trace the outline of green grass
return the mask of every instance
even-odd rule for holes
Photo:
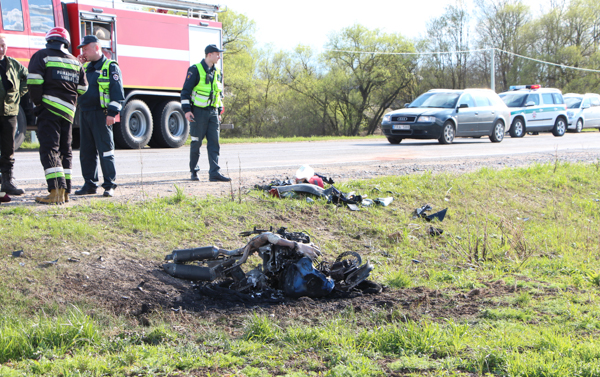
[[[34,143],[25,141],[26,142],[23,142],[19,148],[19,150],[35,150],[39,149],[40,144],[37,142]]]
[[[68,208],[54,207],[43,211],[17,207],[0,209],[2,242],[0,260],[0,376],[34,375],[57,376],[187,375],[286,376],[382,376],[391,374],[440,376],[483,375],[514,376],[600,376],[600,313],[598,309],[600,273],[600,173],[599,164],[567,164],[561,163],[506,170],[483,169],[467,175],[426,174],[347,182],[338,188],[373,197],[393,195],[395,201],[388,207],[365,208],[356,213],[317,201],[273,199],[255,191],[239,198],[191,197],[178,187],[174,196],[126,205],[97,200]],[[151,327],[141,327],[134,318],[106,312],[84,296],[77,303],[65,302],[56,291],[60,270],[36,268],[37,263],[108,246],[116,247],[122,257],[159,261],[172,249],[217,244],[226,248],[239,247],[244,240],[237,236],[239,231],[271,225],[310,232],[329,260],[345,250],[358,251],[375,266],[372,278],[406,294],[406,303],[376,305],[366,308],[339,301],[339,310],[319,311],[319,301],[310,304],[301,314],[275,318],[265,310],[208,321],[200,315],[173,316],[161,309],[150,314]],[[445,229],[442,236],[432,237],[427,234],[428,223],[412,217],[412,211],[427,202],[437,210],[449,207],[445,221],[433,225]],[[23,267],[9,252],[23,248],[28,256]],[[35,292],[56,292],[42,297]],[[469,298],[476,288],[482,293]]]

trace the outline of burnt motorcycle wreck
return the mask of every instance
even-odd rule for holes
[[[363,263],[359,253],[349,251],[341,254],[332,262],[319,261],[322,252],[311,240],[309,235],[303,232],[289,232],[283,227],[276,231],[259,229],[240,233],[240,237],[256,234],[245,246],[234,250],[227,250],[211,246],[189,249],[175,250],[164,259],[173,263],[163,263],[163,269],[172,276],[184,279],[203,282],[198,286],[203,293],[214,296],[219,296],[228,293],[245,301],[249,298],[267,298],[278,303],[283,296],[294,298],[305,296],[316,298],[328,296],[348,297],[351,292],[359,293],[378,293],[383,289],[380,285],[367,280],[373,267],[369,262]],[[242,266],[254,252],[262,259],[262,264],[247,272],[243,271]],[[184,263],[198,261],[197,265]]]

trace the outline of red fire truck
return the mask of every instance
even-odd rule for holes
[[[78,0],[63,3],[59,0],[0,0],[1,14],[0,32],[5,35],[8,48],[7,54],[27,66],[31,56],[38,50],[45,47],[45,33],[54,26],[61,26],[70,31],[71,40],[70,52],[76,56],[81,52],[75,48],[85,35],[95,35],[100,39],[105,55],[117,61],[122,71],[126,102],[114,129],[115,141],[120,148],[142,148],[148,144],[154,147],[179,147],[184,144],[188,136],[189,126],[181,109],[179,97],[188,67],[201,61],[204,56],[204,47],[209,44],[222,45],[222,29],[217,17],[221,6],[201,3],[190,0]],[[21,109],[18,119],[17,144],[22,144],[26,127],[25,115]],[[79,128],[76,120],[73,129],[75,144],[79,141]]]

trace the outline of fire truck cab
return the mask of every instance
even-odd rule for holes
[[[188,67],[201,61],[204,56],[204,47],[209,44],[222,45],[222,29],[217,17],[222,7],[188,0],[76,0],[72,2],[56,0],[0,0],[1,15],[0,32],[5,35],[8,48],[7,55],[15,58],[27,67],[32,54],[45,47],[45,33],[55,26],[63,26],[70,32],[71,40],[70,52],[77,57],[81,52],[76,48],[85,35],[95,35],[100,39],[105,55],[118,63],[122,73],[126,100],[114,129],[115,143],[122,148],[141,148],[145,146],[177,148],[184,144],[188,137],[189,127],[180,104],[179,97]],[[21,109],[18,118],[18,128],[16,138],[17,148],[23,142],[26,129],[36,130],[33,125],[27,126],[24,113]],[[77,115],[73,125],[74,147],[79,141],[79,129]]]

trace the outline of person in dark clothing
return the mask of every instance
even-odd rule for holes
[[[72,152],[71,146],[72,138],[72,125],[78,95],[85,93],[87,89],[87,83],[84,71],[79,61],[73,56],[62,49],[63,45],[68,48],[70,37],[68,31],[61,27],[55,27],[46,33],[46,48],[38,51],[33,55],[30,61],[27,82],[32,100],[36,108],[40,158],[45,171],[45,175],[50,195],[43,197],[36,197],[36,202],[43,204],[61,204],[69,200],[68,194],[71,190]]]
[[[5,35],[0,34],[0,74],[1,78],[0,95],[0,173],[2,173],[0,191],[3,198],[9,199],[8,195],[20,195],[24,194],[24,190],[18,188],[14,180],[13,174],[15,159],[14,159],[15,147],[15,134],[17,127],[17,118],[21,101],[28,103],[26,82],[27,78],[28,70],[15,59],[6,56],[7,48],[6,39]]]
[[[117,63],[106,58],[102,52],[102,48],[97,37],[88,35],[77,48],[82,48],[82,54],[77,57],[83,62],[89,87],[87,92],[79,98],[80,116],[80,160],[83,178],[85,182],[81,189],[76,191],[75,195],[82,195],[95,194],[97,190],[98,174],[98,154],[104,181],[102,185],[105,197],[114,197],[116,175],[114,149],[113,128],[115,117],[121,110],[124,99],[124,93],[121,72]]]
[[[232,180],[222,175],[218,163],[220,147],[219,143],[220,117],[222,110],[222,97],[223,79],[222,74],[216,66],[221,57],[222,50],[212,44],[205,48],[205,58],[199,63],[192,66],[188,69],[181,95],[181,103],[186,118],[190,123],[190,134],[192,140],[190,150],[190,168],[192,180],[199,180],[197,173],[199,169],[198,163],[202,141],[206,136],[209,165],[209,182],[227,182]]]

